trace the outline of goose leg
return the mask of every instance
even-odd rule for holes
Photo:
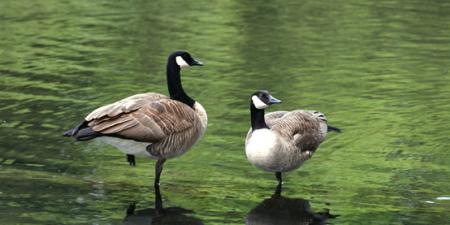
[[[155,208],[158,212],[162,212],[163,210],[162,200],[160,192],[160,176],[163,169],[163,165],[166,160],[167,159],[158,159],[155,166],[155,179],[154,183],[155,195]]]
[[[134,202],[132,203],[128,206],[126,215],[128,216],[133,215],[134,215],[136,206],[136,203]]]
[[[282,173],[280,172],[276,172],[275,175],[278,181],[278,185],[277,186],[274,194],[278,196],[282,195],[281,194],[282,188]]]
[[[135,160],[135,156],[130,154],[125,155],[127,156],[127,160],[130,166],[135,166],[136,164]]]

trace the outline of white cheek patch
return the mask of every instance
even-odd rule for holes
[[[252,101],[254,105],[257,109],[263,109],[268,107],[268,105],[263,102],[256,96],[252,96]]]
[[[176,63],[182,68],[189,67],[189,65],[181,56],[177,56],[176,59]]]

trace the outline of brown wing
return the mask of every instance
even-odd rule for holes
[[[289,111],[276,111],[274,112],[273,112],[265,114],[265,121],[267,125],[267,126],[271,127],[278,122],[278,120],[284,116]]]
[[[113,118],[118,116],[124,113],[128,113],[138,109],[152,101],[163,99],[168,99],[170,98],[162,94],[154,93],[149,93],[137,94],[126,98],[108,105],[98,108],[85,117],[85,121],[89,121],[96,120],[104,118],[102,117],[109,118]]]
[[[107,135],[112,135],[144,142],[157,142],[171,135],[173,135],[198,126],[199,121],[193,110],[183,103],[169,99],[161,99],[159,100],[155,100],[142,105],[136,110],[129,112],[124,112],[114,117],[104,116],[98,119],[91,120],[88,125],[95,131]]]
[[[293,111],[285,113],[280,117],[273,119],[273,124],[270,128],[293,141],[296,146],[303,151],[314,151],[318,147],[321,142],[320,125],[320,121],[316,118],[308,111],[300,110]]]

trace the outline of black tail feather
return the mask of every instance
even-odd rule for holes
[[[342,130],[336,127],[330,126],[332,125],[327,125],[327,129],[328,127],[327,132],[334,131],[340,133],[341,131]]]
[[[102,136],[102,134],[92,130],[88,125],[88,121],[84,121],[74,128],[67,131],[63,133],[63,136],[70,137],[75,137],[77,141],[84,141],[92,139],[97,137]]]
[[[75,127],[63,133],[63,136],[70,137],[75,136],[81,128],[82,129],[88,127],[88,122],[84,120],[83,122],[79,124]]]
[[[75,128],[68,130],[63,133],[63,136],[67,137],[71,137],[74,136],[75,130]]]
[[[97,137],[102,136],[102,134],[98,132],[94,131],[89,127],[81,129],[80,129],[74,137],[75,137],[77,141],[85,141],[93,139]]]

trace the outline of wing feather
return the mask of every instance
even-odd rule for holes
[[[320,133],[320,121],[315,117],[308,111],[302,110],[294,110],[296,111],[286,112],[280,117],[273,119],[273,124],[271,129],[292,140],[297,147],[303,151],[314,151],[318,147],[321,142],[320,137],[322,136]]]
[[[88,124],[92,127],[95,127],[94,131],[105,133],[105,134],[110,133],[114,133],[114,131],[110,131],[111,129],[115,129],[117,127],[126,126],[130,126],[130,123],[134,125],[133,119],[129,117],[125,116],[119,116],[109,120],[110,121],[106,122],[108,117],[103,117],[102,120],[95,120]]]
[[[156,142],[164,139],[174,134],[182,132],[194,126],[198,126],[199,120],[194,111],[188,106],[180,102],[166,98],[154,98],[154,95],[149,98],[142,98],[146,96],[140,96],[137,98],[128,98],[110,105],[109,108],[100,108],[102,112],[91,113],[87,118],[91,118],[88,125],[95,131],[107,135],[112,135],[144,142]],[[120,104],[125,104],[125,106],[120,106]]]
[[[103,106],[95,110],[85,117],[85,121],[90,121],[99,119],[103,117],[113,118],[123,113],[127,113],[136,110],[140,108],[147,103],[153,101],[161,99],[170,99],[166,96],[161,94],[149,92],[150,93],[137,94],[126,98],[108,105]]]
[[[289,111],[277,111],[273,112],[265,114],[265,121],[268,126],[271,127],[278,122],[278,120],[284,116]]]

